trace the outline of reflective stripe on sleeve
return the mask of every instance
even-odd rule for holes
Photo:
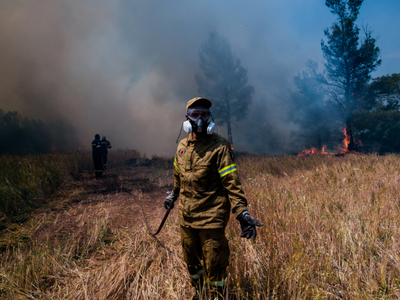
[[[197,274],[191,275],[189,276],[193,279],[196,279],[200,277],[204,270],[203,268],[202,270],[200,270]]]
[[[179,169],[176,162],[176,157],[174,160],[174,164],[175,170],[179,173],[180,173],[179,170]]]
[[[221,178],[232,172],[237,171],[236,164],[231,164],[233,165],[230,165],[218,171],[220,175]]]
[[[222,281],[208,281],[207,279],[207,283],[210,285],[214,286],[223,287],[226,283],[227,279],[226,279]]]

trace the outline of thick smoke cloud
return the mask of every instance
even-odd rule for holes
[[[280,132],[276,135],[286,139],[291,130],[290,125],[283,122],[284,111],[280,102],[293,85],[293,78],[309,58],[321,61],[319,42],[323,35],[323,30],[334,21],[327,8],[309,24],[304,35],[299,34],[301,29],[287,24],[300,17],[299,11],[306,15],[312,13],[311,8],[324,6],[316,0],[290,1],[290,7],[278,1],[187,1],[178,0],[164,1],[89,0],[78,1],[44,0],[28,1],[27,0],[0,1],[0,108],[6,111],[17,111],[23,116],[53,122],[61,119],[75,126],[81,145],[88,149],[95,133],[106,135],[115,148],[134,148],[149,154],[172,154],[175,150],[175,142],[183,120],[185,102],[198,94],[194,75],[200,72],[198,65],[198,51],[211,30],[215,30],[230,41],[233,50],[248,71],[249,81],[256,89],[255,102],[263,95],[269,102],[270,123],[276,125]],[[251,143],[237,141],[240,149],[251,150]],[[243,125],[239,124],[235,128],[239,135]],[[223,127],[218,132],[225,134]]]

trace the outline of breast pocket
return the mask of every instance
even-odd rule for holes
[[[215,174],[212,174],[216,172],[216,171],[212,164],[208,162],[204,162],[196,165],[193,169],[193,185],[194,189],[200,192],[206,192],[210,191],[212,187],[215,183]]]

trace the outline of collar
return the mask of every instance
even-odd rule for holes
[[[213,135],[214,135],[214,133],[210,135],[208,135],[208,134],[201,137],[197,139],[196,140],[193,136],[193,133],[190,133],[187,140],[187,144],[189,144],[191,142],[197,142],[208,143]]]

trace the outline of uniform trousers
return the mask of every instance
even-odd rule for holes
[[[186,262],[191,279],[191,284],[199,291],[201,291],[203,284],[209,285],[211,290],[216,289],[220,290],[225,288],[227,276],[227,271],[226,269],[229,264],[229,257],[230,253],[229,248],[228,241],[225,236],[225,228],[215,229],[195,229],[181,226],[180,228],[182,249],[185,262]]]
[[[102,154],[103,169],[106,170],[107,158],[107,154]]]
[[[98,157],[93,157],[94,164],[94,168],[96,176],[97,177],[101,177],[103,169],[103,161],[101,156],[96,156]]]

